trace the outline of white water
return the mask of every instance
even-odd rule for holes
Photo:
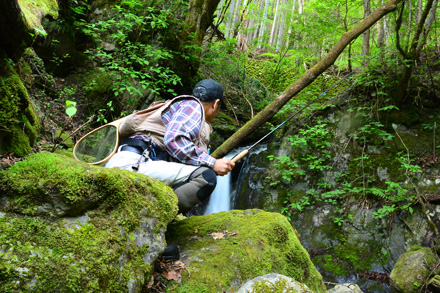
[[[226,175],[222,176],[217,176],[217,183],[216,187],[210,197],[210,199],[204,215],[207,215],[212,213],[216,213],[224,211],[230,211],[231,191],[231,172]],[[238,152],[233,152],[224,157],[230,159],[234,157]]]
[[[207,215],[213,213],[217,213],[223,211],[230,211],[230,186],[231,176],[229,172],[227,175],[217,177],[217,184],[215,189],[211,195],[208,205],[204,214]]]

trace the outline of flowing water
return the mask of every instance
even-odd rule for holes
[[[215,189],[211,195],[208,205],[204,213],[206,215],[223,211],[230,211],[231,183],[231,172],[226,175],[217,177],[217,184]],[[237,152],[233,151],[224,157],[230,159],[234,157]]]

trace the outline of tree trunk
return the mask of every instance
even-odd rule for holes
[[[259,127],[275,115],[290,99],[296,95],[303,89],[310,84],[326,69],[331,66],[347,45],[375,23],[385,15],[395,10],[397,6],[402,0],[389,0],[360,22],[354,27],[343,35],[328,54],[318,63],[309,70],[298,80],[290,86],[270,104],[267,106],[252,119],[250,120],[227,140],[213,153],[214,157],[218,158],[222,157],[228,153]]]
[[[262,18],[260,31],[259,36],[260,42],[263,42],[265,30],[267,17],[268,10],[269,4],[269,0],[265,0],[264,9],[264,13]],[[260,48],[262,48],[262,45],[260,45]]]
[[[417,47],[417,55],[420,56],[420,51],[421,53],[422,48],[426,41],[432,25],[435,19],[435,15],[437,10],[438,0],[434,0],[428,18],[426,19],[425,26],[424,34],[423,38],[420,38],[419,43]]]
[[[175,34],[170,34],[164,42],[165,45],[172,50],[180,53],[174,57],[172,66],[170,65],[171,69],[181,78],[182,86],[177,85],[175,89],[178,94],[183,93],[188,93],[192,88],[191,80],[196,74],[200,65],[200,58],[201,50],[199,49],[201,46],[207,30],[213,24],[214,14],[218,5],[221,0],[189,0],[185,25],[179,29],[182,30],[177,38]],[[163,93],[160,95],[164,98],[171,98],[172,96],[168,93]]]
[[[288,23],[289,30],[288,31],[288,36],[286,46],[288,47],[290,46],[290,42],[292,31],[292,23],[291,25],[294,16],[295,8],[295,0],[293,0],[292,3],[292,9],[290,17],[290,21]]]
[[[412,41],[408,50],[404,51],[402,55],[407,63],[403,68],[403,73],[399,81],[396,93],[395,100],[396,104],[401,105],[405,100],[415,60],[419,58],[417,47],[418,46],[422,31],[425,25],[425,22],[432,7],[433,0],[428,0],[417,26],[416,31],[413,37]],[[402,53],[402,48],[398,51]]]
[[[379,48],[383,48],[385,43],[384,38],[385,40],[385,21],[386,17],[383,17],[377,24],[377,47]],[[381,4],[383,4],[383,0],[381,0]]]
[[[280,49],[283,44],[284,46],[284,38],[286,22],[287,9],[284,9],[282,11],[279,28],[278,33],[278,39],[276,43],[276,49]],[[287,8],[287,2],[285,7],[286,8]]]
[[[205,0],[201,1],[197,0],[190,0],[188,8],[188,15],[185,22],[186,22],[187,31],[185,32],[185,36],[192,34],[194,34],[195,45],[201,46],[203,39],[205,35],[206,31],[212,23],[217,6],[220,0]]]
[[[303,0],[298,0],[299,8],[298,7],[299,13],[300,14],[304,13],[303,12],[304,6]]]
[[[362,50],[362,54],[364,57],[363,65],[364,64],[365,65],[367,61],[367,58],[364,58],[369,55],[370,43],[370,29],[368,29],[364,32],[363,37]],[[364,0],[364,18],[365,18],[371,13],[370,4],[370,0]],[[379,24],[380,26],[380,21]]]
[[[275,41],[276,30],[278,19],[279,10],[279,6],[280,0],[277,0],[275,10],[275,14],[272,26],[269,42],[269,44],[273,45]]]

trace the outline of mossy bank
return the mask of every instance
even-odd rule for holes
[[[140,291],[151,272],[154,261],[166,246],[164,235],[167,226],[177,214],[177,198],[170,188],[145,176],[118,169],[108,169],[76,162],[74,159],[56,154],[43,152],[31,156],[7,169],[0,172],[0,256],[3,260],[0,266],[0,291],[4,292],[32,290],[82,292],[90,291],[119,292],[129,290]]]
[[[182,281],[177,288],[177,292],[234,292],[247,281],[256,277],[269,273],[278,273],[292,278],[299,282],[306,284],[314,292],[326,292],[321,276],[312,263],[307,252],[301,245],[295,230],[281,214],[264,212],[260,210],[250,210],[242,211],[236,210],[203,216],[194,216],[171,224],[167,233],[167,242],[177,244],[181,250],[181,259],[188,267],[182,274]]]

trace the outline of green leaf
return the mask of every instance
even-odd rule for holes
[[[66,100],[66,107],[76,107],[77,103],[74,101]]]
[[[77,110],[75,107],[68,107],[66,110],[66,114],[70,117],[71,117],[76,114]]]

